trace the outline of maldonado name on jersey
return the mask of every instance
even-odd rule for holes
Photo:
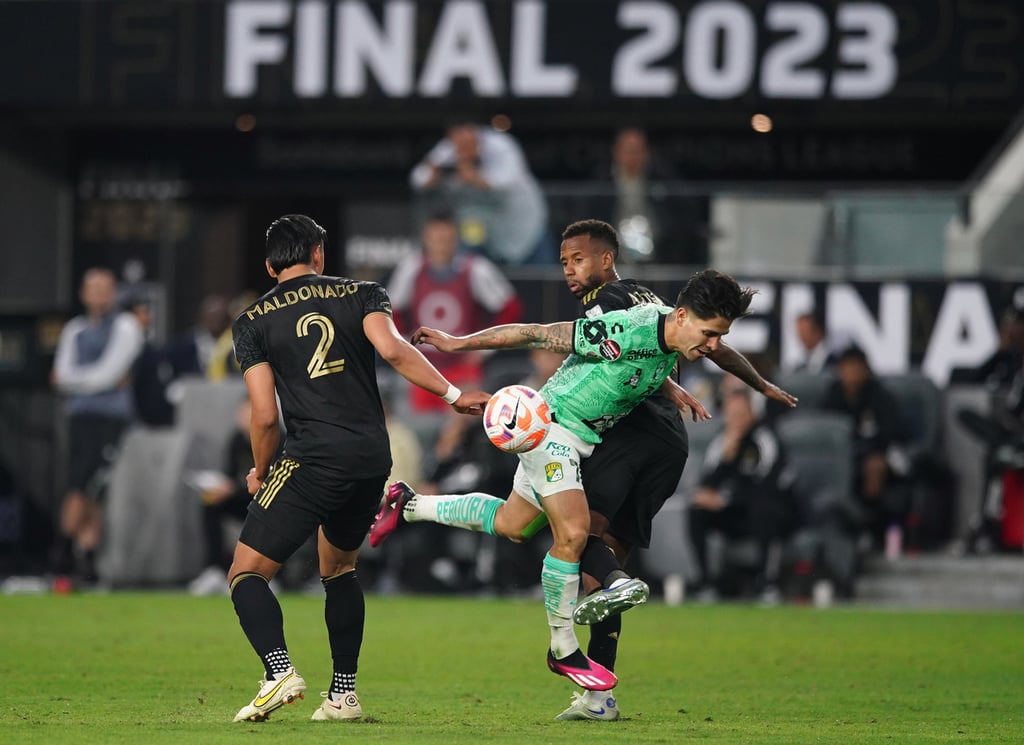
[[[288,290],[278,295],[274,295],[255,304],[245,312],[249,320],[283,308],[313,299],[321,299],[340,298],[357,293],[359,286],[357,282],[342,284],[315,284],[302,286],[294,290]]]

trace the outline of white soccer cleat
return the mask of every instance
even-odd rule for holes
[[[607,692],[586,690],[582,693],[574,693],[571,705],[554,718],[558,721],[588,720],[609,721],[619,719],[620,713],[615,698]]]
[[[265,678],[259,681],[260,689],[256,697],[236,714],[234,721],[262,722],[268,718],[270,713],[284,705],[292,703],[297,699],[303,699],[306,686],[304,679],[298,674],[294,667],[290,667],[287,671],[269,680]]]
[[[612,615],[618,614],[633,607],[646,603],[649,598],[650,592],[648,585],[637,577],[629,580],[624,580],[608,589],[599,590],[589,595],[579,602],[573,612],[573,619],[576,624],[585,625],[591,625],[604,620]]]
[[[348,692],[342,695],[341,701],[333,701],[327,691],[320,694],[324,699],[319,708],[313,712],[311,719],[315,721],[353,721],[362,718],[362,709],[357,696],[355,692]]]

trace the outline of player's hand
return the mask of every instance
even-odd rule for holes
[[[688,408],[693,421],[707,420],[712,418],[711,414],[699,400],[682,387],[678,387],[678,390],[674,392],[673,403],[685,413]]]
[[[710,419],[711,415],[701,402],[684,388],[669,378],[662,384],[661,391],[665,397],[685,414],[688,409],[694,422]]]
[[[795,408],[798,402],[798,398],[783,390],[773,383],[766,381],[766,387],[762,392],[764,396],[780,402],[790,408]]]
[[[457,351],[454,347],[457,338],[439,330],[426,327],[420,327],[412,334],[411,341],[414,344],[428,344],[443,352],[452,352]]]
[[[255,495],[263,484],[264,480],[256,476],[256,468],[251,468],[248,473],[246,479],[246,483],[247,489],[250,495]]]
[[[464,391],[460,396],[452,405],[454,409],[460,413],[480,416],[483,414],[484,408],[492,395],[483,391]]]

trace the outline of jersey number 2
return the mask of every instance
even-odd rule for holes
[[[317,327],[320,332],[320,338],[307,366],[310,379],[344,371],[345,359],[327,361],[327,355],[334,341],[335,335],[334,326],[328,317],[319,313],[308,313],[300,318],[296,325],[296,333],[300,338],[309,335],[311,326]]]

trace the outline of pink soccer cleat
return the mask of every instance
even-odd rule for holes
[[[416,494],[404,481],[397,481],[389,486],[383,506],[376,516],[369,533],[369,543],[371,547],[379,546],[396,530],[403,521],[402,513],[405,506]]]
[[[603,666],[591,660],[580,652],[579,657],[586,662],[587,667],[579,667],[575,665],[566,664],[570,658],[574,660],[578,659],[575,654],[562,660],[556,660],[553,654],[549,649],[547,657],[547,663],[550,670],[556,674],[565,676],[584,689],[598,691],[610,690],[617,685],[617,678],[614,673]]]

